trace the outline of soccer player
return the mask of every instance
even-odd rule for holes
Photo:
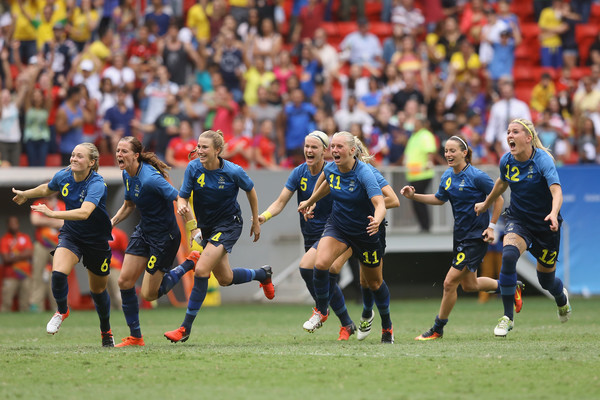
[[[437,194],[416,194],[414,186],[406,186],[401,189],[401,194],[409,199],[431,205],[442,205],[450,201],[454,217],[454,238],[452,264],[445,278],[443,295],[439,311],[432,328],[415,338],[422,341],[442,338],[444,327],[457,300],[457,290],[459,283],[466,292],[478,291],[497,291],[499,286],[496,280],[485,277],[477,277],[477,271],[487,251],[488,243],[494,240],[494,231],[502,209],[503,201],[502,196],[495,202],[491,220],[488,213],[477,216],[473,211],[474,204],[484,199],[493,189],[493,181],[488,175],[471,165],[472,151],[460,136],[451,136],[445,143],[445,157],[449,167],[442,176]]]
[[[67,277],[81,258],[88,271],[89,286],[100,320],[102,347],[114,347],[114,341],[110,325],[110,299],[106,289],[110,268],[111,252],[108,242],[111,238],[111,224],[106,208],[107,189],[103,179],[97,172],[99,155],[97,147],[90,143],[81,143],[73,149],[70,160],[70,166],[57,172],[49,183],[40,185],[35,188],[23,191],[12,189],[15,194],[13,201],[20,205],[24,204],[28,199],[46,197],[59,191],[67,208],[63,211],[50,210],[46,204],[32,205],[31,209],[51,218],[61,219],[65,221],[60,231],[58,244],[53,253],[52,290],[58,309],[47,325],[47,332],[55,335],[70,312],[67,302],[68,286]]]
[[[141,296],[148,301],[152,301],[166,293],[178,282],[185,273],[193,268],[199,256],[198,252],[191,252],[186,261],[171,270],[172,265],[180,245],[181,236],[174,211],[173,201],[177,199],[177,191],[166,179],[168,166],[157,158],[154,153],[144,152],[141,142],[135,137],[129,136],[121,139],[117,144],[116,157],[119,167],[122,171],[125,188],[124,203],[111,220],[113,227],[125,219],[137,208],[142,217],[131,236],[124,257],[118,283],[121,292],[122,306],[126,321],[130,329],[130,335],[114,347],[135,346],[145,346],[139,320],[139,305],[134,284],[145,270],[141,288]]]
[[[362,270],[368,280],[376,280],[374,267],[379,267],[382,253],[379,228],[385,216],[385,204],[382,192],[372,171],[368,165],[356,158],[358,150],[356,138],[348,132],[338,132],[332,137],[331,152],[335,163],[326,165],[322,173],[323,178],[327,180],[328,184],[319,186],[309,199],[301,202],[298,207],[299,211],[308,212],[310,207],[326,195],[331,193],[333,202],[332,210],[317,249],[314,273],[314,282],[317,308],[311,317],[303,326],[306,331],[313,331],[321,327],[328,317],[329,295],[329,270],[335,260],[350,248],[359,256],[362,263],[370,267]],[[384,327],[381,341],[393,343],[392,325],[388,315],[388,321],[382,321]]]
[[[279,196],[264,212],[259,215],[259,223],[263,224],[273,217],[279,215],[296,191],[298,203],[308,199],[313,192],[316,182],[327,163],[324,158],[325,152],[329,146],[329,137],[321,131],[313,131],[304,138],[304,150],[305,162],[293,170]],[[324,196],[316,205],[311,214],[311,218],[305,219],[300,213],[300,226],[304,241],[305,253],[300,262],[300,275],[305,282],[306,286],[312,297],[316,301],[313,278],[313,273],[318,243],[332,208],[332,201],[331,196]],[[333,264],[339,264],[336,273],[330,272],[330,306],[340,320],[341,325],[338,340],[347,340],[357,330],[347,311],[344,297],[337,283],[339,271],[352,251],[348,249],[346,257],[342,256]]]
[[[559,178],[552,155],[543,146],[531,121],[524,119],[514,119],[509,125],[507,131],[507,142],[510,149],[500,160],[500,177],[496,180],[493,190],[484,201],[476,204],[474,209],[478,215],[486,211],[509,186],[511,190],[511,200],[506,212],[506,222],[501,271],[499,280],[504,312],[494,330],[496,336],[505,337],[514,326],[513,313],[513,298],[516,288],[517,277],[516,264],[522,253],[527,249],[537,260],[537,274],[540,285],[554,296],[558,309],[558,317],[561,322],[567,322],[570,317],[571,309],[567,291],[560,279],[555,276],[556,264],[560,242],[562,192]]]
[[[254,184],[242,168],[220,157],[225,145],[222,132],[209,130],[200,135],[195,153],[198,158],[190,162],[187,166],[177,202],[177,212],[186,218],[186,226],[191,227],[191,237],[200,242],[204,250],[195,266],[194,283],[183,323],[180,327],[163,335],[172,342],[185,342],[189,337],[193,323],[207,293],[209,276],[212,271],[221,286],[246,283],[252,280],[258,280],[267,299],[274,299],[275,292],[271,279],[272,271],[268,265],[257,269],[238,268],[232,269],[229,263],[228,256],[241,234],[243,226],[241,212],[237,197],[240,188],[246,192],[252,214],[250,236],[254,236],[254,242],[258,241],[260,236],[260,225],[258,217],[258,201]],[[193,208],[197,218],[195,220],[189,205],[189,199],[193,192]]]

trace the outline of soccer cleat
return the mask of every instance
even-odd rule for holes
[[[303,324],[303,328],[308,332],[311,333],[322,326],[323,323],[327,320],[329,313],[326,313],[328,314],[324,316],[315,308],[313,308],[313,313],[311,317]]]
[[[389,329],[382,329],[382,332],[381,343],[388,344],[393,344],[394,342],[393,326]]]
[[[510,320],[507,316],[502,316],[498,321],[498,323],[494,329],[494,332],[495,336],[500,337],[506,337],[508,332],[512,330],[514,326],[514,322]]]
[[[122,339],[122,342],[114,346],[114,347],[118,347],[135,346],[146,346],[142,337],[139,338],[131,336]]]
[[[183,326],[182,326],[178,328],[178,329],[164,333],[165,338],[166,338],[172,342],[172,343],[183,342],[187,341],[190,335]]]
[[[102,347],[115,347],[114,340],[114,338],[111,330],[110,330],[106,332],[101,332],[102,342]]]
[[[366,319],[365,319],[361,316],[360,322],[359,323],[357,335],[357,339],[360,341],[364,340],[370,333],[371,331],[371,326],[374,319],[375,314],[373,310],[371,310],[371,314],[370,318]]]
[[[566,304],[562,307],[558,307],[558,312],[557,310],[558,317],[562,324],[568,321],[570,317],[572,309],[571,308],[567,289],[563,287],[563,292],[567,300]]]
[[[267,278],[264,280],[260,282],[260,287],[262,288],[266,298],[270,300],[274,298],[275,294],[275,291],[274,286],[271,279],[272,275],[272,271],[271,267],[267,265],[267,266],[260,267],[266,272]]]
[[[420,335],[416,337],[415,336],[415,340],[420,341],[427,341],[432,340],[439,339],[443,338],[443,333],[439,333],[433,330],[433,328],[430,328],[429,330]]]
[[[522,297],[522,293],[524,289],[524,283],[520,281],[517,281],[516,289],[514,297],[514,309],[517,314],[521,311],[523,304]]]
[[[47,333],[53,335],[58,331],[61,326],[63,321],[69,316],[70,312],[69,308],[65,314],[61,314],[61,313],[57,311],[50,320],[47,325]]]
[[[339,336],[337,340],[340,341],[345,341],[349,340],[349,337],[356,332],[356,324],[352,323],[346,326],[341,326],[340,329]]]

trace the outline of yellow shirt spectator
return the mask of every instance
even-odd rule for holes
[[[21,41],[31,41],[36,40],[36,29],[32,23],[32,22],[40,19],[43,7],[43,2],[36,0],[23,0],[22,2],[23,12],[19,4],[20,0],[13,0],[11,7],[11,12],[13,16],[15,26],[14,30],[13,39]]]
[[[76,42],[87,42],[91,37],[92,32],[95,28],[99,19],[98,11],[91,9],[86,13],[81,7],[77,7],[73,12],[71,19],[70,39]],[[84,2],[90,0],[82,0],[82,7]]]
[[[90,46],[88,51],[90,52],[103,62],[105,62],[107,59],[111,54],[111,49],[107,46],[101,41],[99,40],[95,40]]]
[[[196,4],[189,9],[187,16],[186,26],[194,31],[195,31],[196,37],[198,41],[205,42],[210,39],[210,23],[208,17],[212,15],[213,11],[213,7],[212,3],[203,8],[201,4]]]
[[[561,20],[557,16],[555,10],[551,7],[547,7],[542,10],[538,23],[538,25],[542,31],[541,40],[541,47],[552,48],[560,47],[562,44],[562,42],[559,34],[555,33],[547,32],[543,32],[544,28],[550,29],[559,28],[561,25]]]
[[[459,51],[454,53],[451,57],[450,64],[456,72],[456,77],[457,81],[463,81],[467,79],[469,74],[468,73],[472,71],[476,71],[481,68],[481,64],[478,56],[475,52],[469,55],[467,60],[465,60],[465,55]]]
[[[270,83],[276,79],[274,72],[266,71],[261,74],[256,67],[252,67],[244,73],[244,78],[246,82],[245,86],[244,95],[243,95],[245,103],[249,106],[256,105],[258,102],[258,97],[257,93],[260,86],[267,87]]]
[[[546,78],[542,77],[542,81],[535,85],[532,91],[531,98],[530,107],[535,110],[539,112],[544,111],[547,107],[551,98],[556,94],[555,84],[550,80],[550,77]]]

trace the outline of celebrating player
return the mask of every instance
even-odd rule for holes
[[[192,269],[199,256],[199,252],[192,252],[183,264],[175,268],[171,268],[180,244],[181,236],[174,212],[173,202],[177,197],[177,190],[166,180],[168,167],[153,153],[143,151],[142,145],[138,139],[129,136],[121,139],[117,144],[116,156],[119,167],[123,172],[123,179],[125,186],[125,194],[124,203],[111,220],[114,227],[129,216],[136,207],[140,211],[141,219],[130,238],[125,254],[119,279],[122,301],[122,306],[126,321],[130,329],[130,335],[115,347],[134,346],[144,346],[139,319],[139,306],[134,284],[145,270],[141,291],[142,297],[151,302],[166,293],[180,280],[184,273]]]
[[[558,174],[552,157],[548,150],[544,148],[531,121],[524,119],[515,119],[509,124],[506,139],[510,149],[500,160],[500,176],[496,181],[492,191],[485,200],[475,205],[475,210],[478,215],[486,211],[509,186],[511,190],[511,201],[506,213],[506,222],[501,271],[499,280],[504,309],[504,313],[493,331],[496,336],[505,337],[514,326],[513,311],[513,297],[515,293],[517,280],[516,264],[522,253],[527,249],[537,260],[537,274],[540,285],[554,296],[558,309],[558,317],[561,322],[567,322],[572,312],[567,292],[561,280],[555,276],[556,264],[560,242],[562,191]]]
[[[272,272],[270,266],[254,269],[236,268],[232,270],[229,263],[228,256],[241,234],[243,225],[240,207],[237,201],[237,195],[240,188],[246,192],[252,214],[250,236],[254,235],[254,243],[260,238],[260,226],[258,216],[258,199],[253,183],[241,167],[220,157],[225,145],[222,132],[209,130],[200,135],[195,153],[199,158],[190,162],[187,167],[177,203],[178,213],[186,218],[187,224],[191,231],[191,237],[200,242],[204,249],[195,268],[194,285],[188,302],[188,306],[183,323],[179,328],[165,333],[165,337],[173,342],[185,342],[189,337],[193,323],[207,293],[209,276],[212,271],[221,286],[246,283],[252,280],[258,280],[267,298],[274,299],[275,292],[271,279]],[[193,192],[193,208],[197,218],[195,220],[189,205],[189,199]]]
[[[485,277],[477,277],[477,271],[487,251],[488,243],[494,240],[495,228],[502,209],[503,201],[502,196],[495,202],[491,222],[488,213],[478,216],[473,211],[474,204],[484,199],[493,187],[493,181],[488,175],[470,164],[472,151],[460,136],[451,136],[445,144],[445,157],[449,167],[442,176],[437,194],[417,194],[412,186],[403,187],[401,192],[406,198],[430,205],[441,205],[450,200],[454,217],[454,229],[453,260],[444,282],[444,290],[439,312],[432,328],[415,338],[415,340],[432,340],[442,338],[444,327],[457,300],[457,290],[459,283],[466,292],[481,291],[497,291],[499,286],[496,280]]]
[[[111,252],[108,242],[111,238],[111,224],[106,208],[107,189],[103,179],[97,172],[99,155],[97,147],[90,143],[81,143],[73,149],[70,160],[70,166],[57,172],[49,183],[40,185],[35,188],[23,191],[12,189],[15,194],[13,201],[22,206],[28,199],[48,196],[59,191],[66,205],[66,211],[57,211],[49,209],[46,204],[32,205],[31,209],[51,218],[61,219],[65,221],[60,231],[58,244],[54,252],[52,276],[52,290],[58,309],[47,325],[47,333],[55,334],[70,313],[67,302],[68,286],[67,277],[81,258],[88,271],[90,291],[99,316],[102,341],[102,347],[114,347],[114,341],[110,325],[110,299],[106,289],[110,268]]]

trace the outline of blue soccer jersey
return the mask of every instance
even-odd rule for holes
[[[298,204],[303,201],[308,199],[312,195],[316,182],[322,172],[317,173],[316,175],[312,175],[306,163],[303,163],[294,169],[288,178],[285,187],[292,192],[297,191],[297,196]],[[300,212],[300,224],[302,233],[304,237],[319,237],[322,233],[328,218],[331,213],[332,207],[332,197],[328,195],[316,203],[316,206],[313,212],[314,217],[306,222]]]
[[[351,170],[346,173],[341,173],[335,163],[327,164],[324,169],[325,178],[329,184],[333,203],[332,212],[330,218],[338,227],[342,227],[347,234],[352,236],[359,235],[364,235],[369,222],[368,216],[374,216],[374,207],[370,199],[377,195],[382,195],[382,192],[376,179],[370,167],[366,164],[357,160]]]
[[[84,242],[93,243],[101,243],[112,239],[111,233],[112,229],[111,222],[106,209],[107,188],[103,178],[93,170],[87,178],[80,182],[76,182],[69,167],[56,173],[52,179],[48,184],[49,189],[60,193],[65,203],[66,210],[69,210],[81,208],[82,203],[86,201],[93,203],[96,207],[87,219],[75,221],[71,220],[65,220],[61,230]]]
[[[177,222],[174,212],[173,201],[176,200],[178,192],[164,177],[156,168],[149,164],[142,162],[136,176],[131,176],[123,169],[123,179],[125,186],[125,200],[132,201],[136,206],[140,212],[141,218],[139,226],[147,240],[154,241],[161,241],[165,240],[165,236],[174,230],[178,230]]]
[[[484,201],[486,197],[493,189],[494,183],[490,177],[485,173],[468,163],[467,167],[457,174],[455,174],[452,168],[448,168],[441,177],[441,182],[435,197],[444,202],[450,201],[454,218],[454,240],[459,242],[469,239],[481,239],[483,231],[488,227],[489,221],[489,213],[487,212],[477,216],[474,210],[475,203]]]
[[[552,158],[544,150],[535,149],[533,155],[525,162],[516,161],[510,153],[505,154],[500,161],[500,178],[509,184],[511,191],[510,204],[508,209],[511,216],[525,223],[534,230],[550,230],[549,223],[543,219],[552,211],[552,197],[549,187],[554,184],[560,185],[559,177]],[[562,219],[559,213],[559,222]]]
[[[229,161],[219,158],[221,167],[214,170],[206,170],[198,159],[191,161],[186,168],[182,185],[179,193],[180,197],[188,199],[194,191],[193,202],[194,212],[200,228],[209,228],[215,226],[224,218],[241,214],[240,206],[236,199],[240,188],[246,192],[252,191],[254,185],[252,181],[241,167]]]

